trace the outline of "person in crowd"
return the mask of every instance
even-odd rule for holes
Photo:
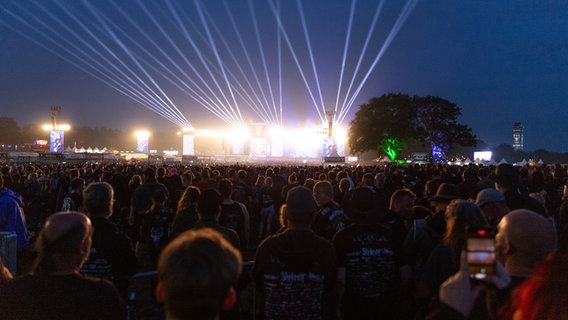
[[[71,192],[65,195],[62,206],[62,211],[78,211],[83,212],[83,197],[82,193],[85,185],[85,180],[81,178],[73,178],[70,183]]]
[[[241,273],[241,257],[239,251],[230,244],[217,232],[208,228],[197,230],[186,231],[173,240],[162,252],[158,265],[158,283],[156,291],[157,300],[164,303],[167,320],[178,319],[214,320],[219,318],[221,311],[231,309],[237,300],[236,293],[234,288]]]
[[[512,307],[514,311],[514,318],[518,320],[537,320],[541,319],[554,320],[568,319],[568,291],[566,291],[566,284],[568,281],[566,270],[568,263],[568,255],[565,253],[556,253],[548,256],[548,258],[537,266],[533,275],[515,290],[513,303]]]
[[[287,193],[289,190],[297,186],[299,186],[298,178],[296,172],[293,172],[288,176],[287,183],[282,189],[282,198],[285,199],[286,199]]]
[[[478,190],[482,190],[488,188],[495,188],[495,181],[490,177],[491,173],[492,172],[490,168],[485,166],[480,166],[478,169],[477,173],[478,179],[479,180],[476,185]]]
[[[173,221],[172,226],[172,238],[174,238],[185,231],[192,229],[195,225],[198,219],[197,210],[197,200],[200,195],[200,192],[198,188],[192,186],[188,186],[183,193],[178,203],[177,208],[176,214]]]
[[[455,184],[441,183],[438,188],[435,195],[430,199],[434,206],[436,211],[424,219],[413,220],[409,231],[404,241],[404,245],[405,257],[413,267],[415,279],[420,279],[424,271],[424,266],[431,253],[444,237],[446,230],[446,208],[452,200],[460,198],[459,188]]]
[[[526,209],[531,210],[540,214],[546,216],[545,208],[535,199],[520,191],[519,182],[519,171],[512,164],[502,163],[497,167],[495,175],[495,188],[503,193],[505,197],[507,205],[511,210],[520,209]]]
[[[70,184],[71,180],[75,178],[79,178],[81,174],[79,168],[70,168],[66,170],[66,174],[60,180],[57,186],[58,189],[57,194],[56,206],[55,208],[56,212],[62,211],[63,200],[67,194],[71,192]]]
[[[390,199],[389,209],[381,219],[381,223],[391,229],[400,242],[403,242],[412,222],[413,207],[415,202],[416,196],[410,189],[399,189],[393,193]]]
[[[400,302],[404,297],[400,294],[406,291],[401,288],[408,288],[408,283],[410,279],[410,267],[404,263],[402,248],[401,244],[390,230],[378,223],[378,214],[373,205],[373,193],[368,187],[356,188],[353,195],[354,209],[351,218],[354,223],[337,232],[333,239],[333,244],[336,250],[338,265],[338,284],[342,319],[399,319],[401,315]],[[405,287],[400,283],[405,281]]]
[[[495,269],[495,274],[488,277],[477,282],[472,281],[470,274],[466,251],[462,251],[460,258],[460,270],[452,276],[441,285],[439,293],[439,302],[433,304],[426,319],[431,320],[445,320],[449,319],[456,320],[477,320],[496,319],[485,312],[487,308],[483,303],[482,299],[484,290],[489,287],[499,290],[507,287],[511,280],[509,275],[500,262],[496,262]]]
[[[143,215],[149,210],[152,205],[152,197],[158,190],[163,192],[167,196],[169,195],[167,187],[156,180],[156,174],[154,168],[149,167],[144,171],[142,184],[135,190],[132,197],[129,219],[129,223],[134,230],[139,230]],[[138,234],[134,235],[138,237]]]
[[[236,181],[233,186],[233,190],[231,195],[231,199],[238,202],[244,204],[246,208],[251,208],[252,200],[252,194],[251,187],[248,185],[247,180],[248,175],[246,171],[242,169],[237,171],[236,177]]]
[[[311,191],[304,187],[297,187],[289,190],[286,201],[286,206],[283,212],[287,227],[285,231],[273,235],[264,240],[258,247],[252,272],[260,299],[261,319],[335,319],[337,315],[336,295],[337,269],[335,250],[329,241],[316,235],[310,227],[317,214],[317,207]]]
[[[344,228],[348,225],[349,221],[347,216],[339,205],[333,201],[333,188],[330,182],[325,180],[317,182],[314,186],[313,191],[313,196],[318,207],[318,212],[312,226],[314,233],[331,241],[336,233]]]
[[[418,296],[427,299],[438,292],[440,285],[459,270],[460,257],[461,251],[465,249],[468,228],[489,227],[489,224],[480,208],[475,204],[466,200],[456,199],[451,202],[446,209],[447,228],[443,239],[441,243],[433,249],[424,267],[424,271],[417,283]]]
[[[247,246],[249,242],[250,234],[250,219],[248,210],[244,204],[231,199],[233,188],[232,182],[228,179],[222,179],[218,184],[218,192],[222,195],[223,199],[221,203],[221,211],[219,219],[220,225],[234,230],[239,236],[241,246],[239,249],[246,253]]]
[[[268,176],[264,179],[264,183],[261,187],[259,193],[259,217],[258,238],[259,242],[265,238],[272,233],[273,225],[275,221],[277,209],[274,204],[272,188],[273,188],[273,177]]]
[[[545,310],[542,300],[535,301],[536,296],[527,290],[548,277],[556,276],[549,273],[546,277],[540,276],[537,266],[557,249],[557,237],[554,229],[549,220],[532,211],[524,209],[516,209],[505,215],[499,224],[499,228],[496,238],[496,251],[498,259],[495,276],[489,276],[486,280],[492,286],[485,286],[485,295],[479,295],[480,286],[473,286],[469,278],[469,273],[465,251],[462,255],[460,271],[443,284],[440,289],[440,301],[443,303],[432,311],[428,319],[486,319],[490,318],[503,319],[551,319],[547,317],[532,318],[532,312],[523,314],[526,318],[520,317],[519,310]],[[548,296],[546,303],[553,303],[552,297]],[[529,295],[534,299],[529,302],[525,299]],[[484,297],[485,301],[478,301],[478,297]],[[554,291],[554,295],[562,294],[560,291]],[[519,296],[516,292],[525,292]],[[559,306],[550,305],[554,308]]]
[[[167,196],[162,190],[157,190],[152,197],[152,205],[148,211],[143,215],[140,227],[140,232],[136,249],[138,258],[141,262],[143,270],[155,270],[160,253],[170,240],[171,236],[172,225],[175,214],[174,210],[166,206]]]
[[[35,252],[30,246],[30,240],[31,236],[27,227],[26,218],[24,211],[24,202],[22,196],[8,188],[4,187],[4,180],[2,176],[0,176],[0,232],[16,233],[17,265],[17,269],[16,274],[21,274],[28,271],[34,258]]]
[[[197,230],[204,228],[211,228],[218,232],[232,245],[236,248],[240,248],[240,240],[238,234],[233,230],[229,228],[221,226],[218,221],[221,209],[222,196],[215,189],[207,189],[202,192],[198,199],[197,204],[198,219],[195,225],[192,229]]]
[[[374,178],[374,189],[375,193],[374,196],[374,200],[378,207],[379,212],[383,213],[388,210],[391,194],[386,187],[387,177],[384,173],[377,173]]]
[[[507,206],[504,194],[500,191],[496,189],[491,188],[487,188],[480,191],[477,195],[475,203],[483,210],[484,214],[488,221],[492,225],[497,226],[503,216],[507,214],[510,210]]]
[[[30,238],[26,225],[26,221],[24,211],[24,203],[22,197],[18,194],[4,186],[4,178],[0,176],[0,232],[14,232],[17,236],[17,248],[18,252],[22,252],[28,248],[29,244]]]
[[[462,181],[458,185],[459,191],[460,189],[460,194],[462,199],[475,199],[476,195],[479,190],[477,186],[478,180],[476,171],[471,168],[466,168],[462,173],[461,177]]]
[[[4,285],[0,286],[0,305],[2,320],[21,319],[124,319],[126,314],[123,302],[118,292],[112,283],[103,279],[83,276],[79,272],[83,263],[89,254],[93,229],[89,218],[80,212],[70,212],[68,213],[57,213],[49,217],[39,235],[36,243],[38,254],[33,272],[29,274],[16,278]]]
[[[334,201],[339,204],[341,208],[343,208],[348,217],[351,215],[352,197],[353,191],[350,191],[350,184],[348,178],[342,178],[338,184],[338,194],[334,194]]]
[[[186,187],[183,186],[181,177],[178,173],[177,167],[173,166],[168,169],[169,176],[166,176],[166,180],[167,184],[165,184],[168,189],[169,195],[169,201],[168,206],[173,207],[171,208],[176,208],[180,198],[184,191]]]
[[[142,183],[142,178],[140,175],[136,174],[135,174],[133,175],[132,175],[128,183],[128,187],[130,198],[132,197],[135,191]]]
[[[497,310],[501,305],[510,300],[511,292],[518,286],[531,276],[537,264],[545,259],[547,255],[553,252],[557,249],[558,239],[556,232],[551,222],[541,215],[526,209],[516,209],[504,216],[499,224],[499,230],[496,237],[496,251],[498,259],[502,262],[511,279],[511,283],[507,290],[495,293],[491,298],[492,303],[491,306],[493,310]],[[500,313],[512,312],[506,309]]]
[[[126,299],[130,278],[138,269],[138,262],[131,239],[117,229],[109,220],[113,211],[113,196],[114,192],[112,186],[105,182],[96,182],[88,185],[83,192],[83,202],[86,213],[90,218],[94,231],[92,237],[92,245],[88,256],[81,269],[81,274],[103,278],[112,281],[124,299]]]

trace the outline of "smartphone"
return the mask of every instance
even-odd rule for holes
[[[495,236],[496,232],[494,228],[490,227],[475,228],[471,227],[468,228],[467,247],[467,259],[469,266],[469,273],[471,278],[478,279],[483,279],[490,275],[494,275],[495,271],[496,252],[495,251]]]

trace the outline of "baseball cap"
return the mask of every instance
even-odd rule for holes
[[[492,188],[487,188],[482,190],[477,194],[477,195],[475,203],[480,207],[481,207],[486,204],[493,202],[504,202],[505,200],[504,194],[500,191]]]

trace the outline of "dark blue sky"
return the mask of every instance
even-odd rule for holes
[[[227,1],[235,26],[221,1],[170,1],[171,7],[151,1],[18,1],[0,0],[0,116],[14,117],[20,125],[49,121],[50,105],[62,106],[61,121],[84,126],[103,126],[127,130],[143,126],[159,130],[187,122],[198,128],[265,120],[290,126],[322,123],[323,110],[333,109],[336,103],[351,1],[327,0],[301,1],[321,90],[320,97],[296,1],[258,0],[252,0],[257,30],[247,0]],[[513,122],[522,122],[525,128],[525,150],[546,149],[568,153],[568,104],[568,0],[513,0],[491,1],[472,0],[418,1],[397,32],[391,32],[407,1],[385,1],[353,86],[357,89],[381,49],[385,49],[360,91],[354,96],[351,109],[341,106],[378,5],[378,0],[360,0],[356,3],[337,112],[346,111],[342,124],[347,125],[359,105],[370,98],[391,92],[439,96],[460,105],[463,114],[459,121],[470,126],[478,137],[493,146],[510,142]],[[281,32],[279,51],[275,11],[279,11],[285,35]],[[177,107],[180,112],[166,111],[166,106]],[[257,29],[263,55],[258,47]],[[295,49],[292,55],[288,42]]]

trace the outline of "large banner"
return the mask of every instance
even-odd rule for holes
[[[234,141],[232,144],[232,154],[235,155],[241,155],[245,153],[245,146],[243,141]]]
[[[326,136],[328,137],[324,137],[323,146],[323,151],[322,153],[324,158],[329,157],[343,157],[345,156],[344,147],[338,140],[333,137]]]
[[[193,135],[185,135],[184,133],[183,138],[183,144],[182,155],[187,155],[194,156],[195,154],[194,142],[195,136]]]
[[[50,133],[50,152],[57,153],[63,153],[64,151],[64,131],[58,130],[52,130]]]
[[[144,153],[148,153],[148,148],[149,136],[147,135],[138,135],[137,138],[137,152]]]

